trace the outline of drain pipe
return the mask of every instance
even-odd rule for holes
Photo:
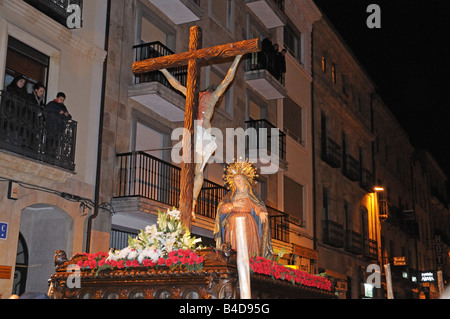
[[[99,129],[98,138],[97,161],[96,172],[95,189],[94,202],[94,213],[90,216],[89,216],[87,224],[86,245],[85,249],[86,253],[90,252],[91,237],[92,229],[92,224],[93,220],[97,217],[99,212],[100,198],[100,179],[101,171],[102,149],[103,125],[105,104],[106,84],[107,67],[108,57],[109,42],[110,24],[111,4],[111,0],[107,0],[107,5],[106,26],[105,31],[104,50],[107,54],[104,63],[103,67],[102,84],[101,101],[100,108]]]
[[[314,51],[313,47],[314,43],[313,36],[314,29],[314,25],[312,25],[311,38],[311,74],[312,78],[311,89],[311,120],[312,146],[311,144],[312,150],[312,160],[313,182],[312,180],[313,195],[312,193],[313,199],[313,249],[316,250],[317,248],[317,213],[316,201],[317,197],[316,174],[316,155],[315,144],[316,146],[315,139],[315,113],[314,84],[315,80],[314,75]]]

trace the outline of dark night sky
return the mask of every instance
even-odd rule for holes
[[[411,143],[416,147],[430,150],[450,179],[450,103],[447,97],[450,92],[450,0],[429,0],[425,1],[407,0],[313,0],[334,25],[377,85],[378,92],[410,137]],[[381,29],[371,29],[367,27],[366,21],[370,14],[365,11],[371,3],[381,6]]]

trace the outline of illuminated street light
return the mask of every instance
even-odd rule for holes
[[[380,192],[384,191],[384,188],[382,187],[376,186],[373,188],[375,190],[373,191]]]

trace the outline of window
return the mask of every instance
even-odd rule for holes
[[[174,51],[175,45],[175,36],[176,32],[172,27],[159,17],[155,14],[146,6],[142,4],[137,17],[137,29],[136,40],[137,44],[149,43],[158,41],[169,48],[170,50]]]
[[[369,229],[369,220],[368,211],[366,207],[362,206],[360,209],[361,215],[362,237],[364,242],[366,243],[368,242],[370,238]]]
[[[157,27],[145,17],[141,17],[141,21],[140,40],[141,43],[147,43],[151,42],[158,41],[165,45],[167,42],[167,35],[161,30]]]
[[[344,205],[345,223],[345,230],[348,231],[352,231],[353,229],[353,217],[348,202],[344,201]]]
[[[170,162],[171,156],[171,148],[170,130],[163,125],[155,122],[151,119],[142,114],[136,112],[134,122],[134,132],[132,144],[134,144],[134,151],[142,151],[164,161]]]
[[[228,29],[231,30],[233,25],[232,20],[232,5],[233,1],[231,0],[210,0],[209,5],[210,3],[210,12],[213,17],[222,25]]]
[[[341,78],[342,78],[342,91],[344,95],[348,96],[348,83],[347,76],[343,74]]]
[[[327,71],[327,59],[323,56],[322,55],[321,62],[321,68],[323,73],[326,73]]]
[[[329,208],[330,192],[328,188],[324,187],[323,186],[322,193],[322,218],[324,221],[328,221],[330,216],[329,215]]]
[[[302,58],[302,53],[301,48],[302,50],[301,41],[301,33],[295,29],[295,28],[290,25],[286,25],[284,28],[284,44],[285,46],[292,55],[301,63],[303,63]]]
[[[299,219],[299,224],[304,220],[303,203],[304,191],[304,187],[300,184],[289,178],[285,176],[284,179],[284,209],[286,213],[294,217]]]
[[[255,186],[255,190],[259,195],[263,202],[267,200],[267,179],[260,176],[259,176],[256,181]]]
[[[249,100],[249,120],[258,120],[262,118],[261,115],[261,108],[255,103],[251,100]]]
[[[5,76],[5,87],[18,75],[23,75],[27,80],[27,89],[28,93],[32,93],[32,86],[37,83],[41,83],[47,88],[47,78],[50,58],[46,55],[23,43],[12,37],[8,37],[8,43]]]
[[[267,117],[267,104],[263,101],[254,95],[247,92],[248,117],[249,122],[250,121],[254,121],[264,119],[268,118]]]
[[[303,109],[291,99],[287,96],[284,102],[283,121],[284,125],[284,129],[288,135],[289,135],[300,143],[303,143]]]
[[[322,153],[325,149],[328,135],[328,119],[327,115],[323,112],[321,112],[321,135],[322,149]]]
[[[342,131],[342,163],[344,163],[343,167],[342,165],[342,169],[345,173],[345,171],[348,167],[347,154],[347,136],[344,131],[343,133]]]
[[[162,152],[164,139],[164,135],[140,123],[137,123],[136,130],[136,143],[135,147],[136,151],[143,151],[149,154],[158,158],[162,158]]]
[[[331,78],[333,83],[335,84],[337,83],[336,80],[336,65],[333,63],[331,67]]]

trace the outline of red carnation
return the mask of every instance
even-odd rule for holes
[[[203,263],[204,260],[203,256],[198,256],[196,259],[196,263],[199,264]]]
[[[148,267],[152,267],[156,265],[156,264],[153,260],[145,259],[143,262],[143,266]]]
[[[165,265],[170,267],[172,264],[172,260],[169,258],[165,260]]]
[[[171,258],[175,256],[177,252],[176,251],[172,251],[168,253],[168,257]]]

